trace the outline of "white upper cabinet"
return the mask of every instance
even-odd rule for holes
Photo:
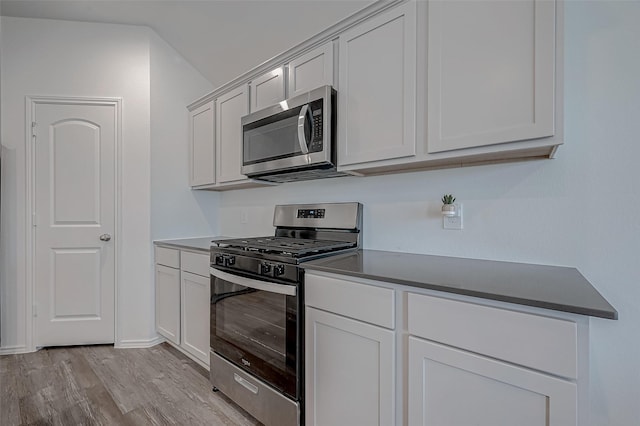
[[[414,156],[416,152],[415,122],[416,110],[416,2],[410,2],[371,18],[342,33],[339,38],[339,60],[338,123],[338,165],[342,166],[372,161]]]
[[[556,26],[556,2],[547,0],[495,1],[428,1],[427,96],[427,148],[431,153],[546,137],[554,135],[554,89]]]
[[[291,61],[288,68],[288,97],[293,97],[324,85],[330,85],[335,87],[334,78],[333,43],[329,42]]]
[[[214,102],[211,101],[189,112],[189,142],[190,150],[189,154],[190,178],[190,186],[206,185],[215,183],[215,150],[214,127],[215,118],[214,109]]]
[[[229,91],[220,96],[216,101],[216,141],[217,179],[218,183],[223,183],[237,181],[248,180],[241,172],[242,162],[242,138],[241,117],[249,113],[249,88],[246,84]]]
[[[279,67],[252,80],[250,84],[251,98],[251,111],[255,111],[277,103],[285,99],[285,83],[283,71],[284,67]]]
[[[489,0],[391,0],[377,2],[239,77],[191,105],[191,185],[197,188],[221,190],[260,185],[239,175],[240,162],[234,163],[241,153],[240,142],[232,145],[226,137],[220,142],[221,133],[240,132],[239,124],[231,130],[231,119],[223,118],[227,129],[216,128],[221,118],[233,115],[230,111],[215,111],[218,121],[211,123],[206,116],[214,113],[213,105],[203,106],[204,102],[218,98],[214,108],[239,109],[240,100],[228,98],[240,84],[246,84],[247,110],[237,116],[266,107],[324,85],[330,85],[337,89],[336,146],[338,171],[366,175],[538,158],[551,158],[563,141],[563,0],[523,0],[511,1]],[[212,147],[204,142],[214,129],[217,133],[215,156],[227,154],[228,159],[217,158],[214,167]]]

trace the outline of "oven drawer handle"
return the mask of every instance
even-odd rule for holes
[[[241,385],[250,391],[255,394],[258,394],[258,387],[249,382],[245,379],[240,376],[236,373],[234,373],[234,379],[237,383]]]
[[[210,274],[220,279],[246,287],[270,292],[280,294],[292,296],[296,296],[297,292],[295,286],[274,283],[252,279],[228,273],[214,268],[210,268]]]

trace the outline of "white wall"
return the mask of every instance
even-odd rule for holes
[[[149,340],[155,336],[153,317],[153,292],[151,276],[150,201],[150,131],[149,30],[141,27],[90,24],[61,21],[2,17],[2,147],[4,155],[2,221],[2,311],[2,345],[4,349],[26,347],[25,246],[25,95],[121,97],[123,101],[122,122],[122,212],[120,241],[122,249],[119,257],[120,279],[118,302],[119,315],[117,327],[119,341],[126,344]]]
[[[151,234],[152,239],[183,238],[187,237],[215,235],[217,230],[216,210],[218,194],[205,191],[193,191],[189,189],[188,143],[188,113],[186,106],[204,94],[212,90],[213,86],[160,37],[152,32],[151,41]]]
[[[638,266],[640,259],[640,174],[637,164],[640,153],[640,57],[638,50],[640,35],[640,2],[594,1],[566,1],[565,145],[560,147],[556,159],[539,161],[362,178],[344,178],[286,184],[276,187],[222,193],[220,203],[220,233],[227,235],[271,234],[274,204],[322,201],[361,201],[364,205],[364,246],[370,249],[410,252],[570,266],[577,267],[619,312],[620,320],[613,321],[594,318],[590,320],[591,392],[591,426],[640,424],[640,288]],[[445,193],[453,193],[464,206],[464,231],[442,230],[439,199]],[[239,222],[243,210],[248,213],[249,223],[244,225]]]

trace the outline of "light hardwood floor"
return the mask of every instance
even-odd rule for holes
[[[208,379],[208,372],[166,343],[145,349],[115,349],[111,346],[89,346],[43,349],[35,353],[0,356],[0,425],[184,425],[260,425],[257,421],[219,392],[212,392]]]

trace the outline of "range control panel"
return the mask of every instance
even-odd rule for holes
[[[306,218],[323,219],[325,216],[325,209],[298,209],[297,212],[297,218]]]

